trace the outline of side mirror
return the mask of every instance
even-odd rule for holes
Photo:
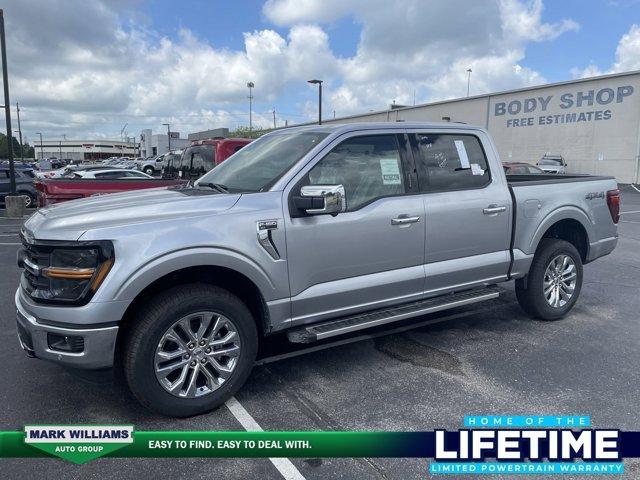
[[[311,185],[307,186],[303,186],[300,191],[300,196],[294,197],[294,204],[299,210],[303,210],[309,215],[315,215],[330,214],[334,216],[342,212],[346,212],[346,197],[343,185]]]

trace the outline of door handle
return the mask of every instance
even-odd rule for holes
[[[501,206],[493,204],[492,204],[482,210],[485,215],[493,215],[506,211],[506,206]]]
[[[420,218],[420,216],[416,216],[410,217],[406,215],[401,215],[396,218],[392,218],[391,221],[391,225],[403,225],[408,224],[415,223],[419,222]]]

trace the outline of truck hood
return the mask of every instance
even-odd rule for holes
[[[217,213],[230,209],[240,198],[240,194],[221,194],[206,190],[181,188],[156,188],[103,195],[56,204],[39,210],[23,224],[27,234],[36,239],[49,240],[76,240],[86,232],[93,229],[167,220],[203,216]]]

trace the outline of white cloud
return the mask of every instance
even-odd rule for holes
[[[274,105],[293,88],[303,88],[307,79],[317,76],[325,81],[325,111],[337,110],[338,116],[385,107],[395,99],[397,103],[411,103],[415,92],[418,101],[435,100],[466,94],[466,68],[473,68],[471,94],[542,83],[544,77],[523,65],[527,43],[556,39],[561,34],[578,28],[571,19],[555,24],[544,23],[542,1],[497,0],[478,2],[458,0],[267,0],[262,11],[267,20],[286,29],[286,35],[267,28],[244,33],[244,48],[235,50],[215,47],[184,27],[173,40],[157,34],[133,4],[103,0],[9,0],[6,7],[12,98],[20,100],[24,130],[46,131],[49,136],[90,134],[116,136],[124,123],[129,122],[128,131],[135,135],[144,127],[170,122],[173,128],[186,132],[216,126],[234,126],[248,122],[246,81],[254,81],[256,98]],[[331,49],[328,35],[334,22],[350,17],[362,28],[355,55],[346,57],[338,55]],[[303,98],[298,105],[299,113],[315,119],[315,104]],[[253,119],[256,124],[271,125],[270,113],[258,111]]]
[[[633,24],[627,33],[622,36],[617,46],[615,56],[616,60],[609,69],[603,71],[599,67],[592,63],[588,66],[584,68],[574,68],[570,71],[575,78],[584,78],[606,74],[637,70],[640,70],[640,25]]]

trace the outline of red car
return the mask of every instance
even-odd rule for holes
[[[170,186],[186,183],[187,182],[179,179],[142,179],[134,178],[100,179],[58,178],[60,179],[38,179],[35,183],[36,190],[38,191],[38,207],[44,207],[53,204],[75,199],[139,189],[143,189]]]
[[[537,174],[546,174],[543,170],[536,166],[529,164],[525,162],[504,162],[503,166],[506,175],[514,175]]]

